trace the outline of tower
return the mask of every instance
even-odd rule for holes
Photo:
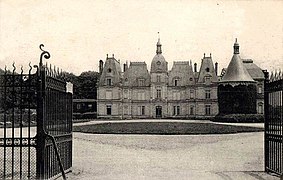
[[[236,39],[233,47],[234,49],[234,53],[232,58],[228,66],[226,73],[222,79],[219,83],[218,88],[218,94],[219,114],[217,117],[218,120],[223,121],[241,121],[245,122],[246,114],[256,114],[256,97],[257,93],[256,88],[256,83],[250,75],[244,66],[241,58],[239,54],[239,44]],[[224,115],[229,115],[236,114],[237,118],[233,119],[234,117],[230,116],[231,119]]]

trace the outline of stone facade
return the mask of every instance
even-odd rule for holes
[[[197,73],[197,67],[195,63],[193,72],[192,61],[179,61],[173,62],[173,68],[168,72],[168,64],[162,54],[160,39],[158,38],[156,54],[151,63],[150,73],[145,62],[131,62],[123,65],[124,69],[122,73],[120,62],[115,59],[113,54],[112,58],[107,56],[103,69],[101,67],[101,77],[98,86],[98,118],[119,118],[123,119],[140,118],[211,118],[218,114],[217,93],[217,73],[215,70],[211,56],[207,57],[204,54],[200,69]]]

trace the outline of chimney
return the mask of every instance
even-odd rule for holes
[[[123,71],[126,72],[127,68],[127,64],[125,62],[123,65]]]
[[[218,63],[216,61],[215,66],[215,73],[217,77],[218,75]]]
[[[197,63],[194,63],[194,71],[197,72]]]
[[[101,74],[103,70],[103,61],[101,59],[99,62],[99,73]]]

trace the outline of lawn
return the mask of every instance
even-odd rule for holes
[[[209,123],[197,123],[175,122],[123,122],[121,123],[109,123],[95,124],[78,126],[74,126],[73,129],[74,132],[92,133],[97,134],[155,134],[166,135],[199,134],[226,134],[246,132],[261,132],[265,129],[254,127],[236,126],[219,124]]]

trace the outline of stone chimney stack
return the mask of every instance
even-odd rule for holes
[[[197,72],[197,63],[194,63],[194,72]]]
[[[101,59],[99,62],[99,73],[101,74],[103,70],[103,61]]]
[[[217,77],[218,75],[218,63],[216,61],[215,66],[215,73]]]

